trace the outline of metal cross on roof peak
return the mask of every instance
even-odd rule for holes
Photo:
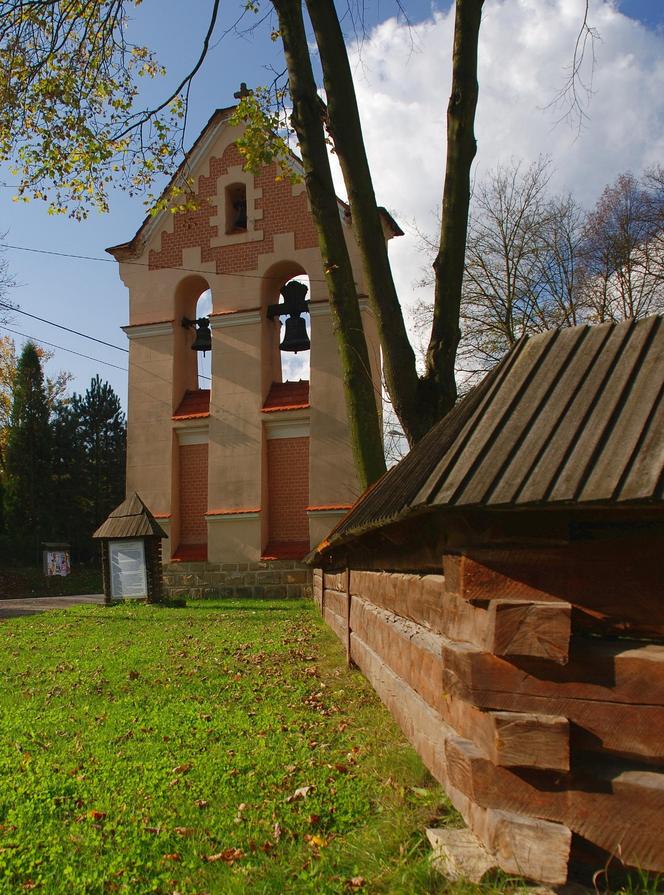
[[[249,96],[253,95],[253,90],[248,88],[246,82],[241,82],[239,90],[234,93],[234,97],[239,100],[241,100]]]

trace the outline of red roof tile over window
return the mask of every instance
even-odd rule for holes
[[[271,541],[264,550],[261,557],[262,560],[275,560],[294,559],[300,561],[309,551],[310,547],[308,541]]]
[[[309,380],[300,380],[298,381],[289,381],[281,383],[273,382],[266,400],[263,406],[263,411],[268,412],[306,408],[309,407]]]
[[[183,399],[173,415],[174,420],[188,419],[209,416],[210,406],[210,389],[187,390]]]

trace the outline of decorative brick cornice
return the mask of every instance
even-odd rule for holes
[[[128,325],[121,328],[130,340],[148,338],[172,334],[174,321],[170,320],[168,321],[159,321],[143,324]]]
[[[310,301],[308,311],[311,317],[324,316],[328,316],[331,312],[330,303],[326,300],[320,300],[318,301]],[[366,296],[359,296],[359,305],[360,311],[371,311],[370,303]]]
[[[216,329],[234,326],[259,323],[261,319],[261,309],[244,310],[232,311],[210,315],[210,329]]]

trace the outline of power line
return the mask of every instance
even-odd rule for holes
[[[3,325],[0,328],[5,331],[37,343],[73,354],[80,357],[98,362],[122,371],[128,373],[128,369],[111,363],[73,350],[60,345],[43,340],[12,329]],[[211,381],[211,377],[199,373],[197,378]]]
[[[0,329],[39,344],[65,351],[83,358],[95,361],[125,372],[128,372],[127,368],[116,365],[111,363],[73,350],[60,345],[55,344],[26,334],[9,328],[5,326],[0,326]]]
[[[118,263],[116,259],[82,255],[72,253],[41,249],[4,243],[0,243],[0,248],[72,259],[114,264]],[[263,280],[270,279],[277,281],[283,281],[283,277],[267,277],[262,274],[238,273],[220,273],[213,276],[223,276],[235,278],[247,278]],[[163,269],[201,274],[208,277],[212,273],[205,269],[171,266]],[[149,262],[124,260],[120,263],[149,268]],[[327,282],[323,279],[311,278],[307,276],[310,282]]]
[[[14,313],[19,313],[31,318],[58,328],[65,331],[126,353],[128,353],[128,349],[107,342],[85,333],[80,332],[68,327],[42,317],[32,314],[17,307],[4,303],[0,302],[0,307]]]

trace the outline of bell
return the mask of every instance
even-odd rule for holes
[[[285,331],[283,340],[280,345],[280,350],[296,353],[299,351],[305,351],[310,349],[310,341],[307,333],[305,320],[298,315],[287,316],[285,323]]]
[[[211,349],[212,345],[210,328],[210,324],[207,318],[202,317],[195,321],[196,325],[196,333],[194,341],[191,346],[192,350],[205,353]]]
[[[235,216],[233,227],[236,230],[247,230],[247,204],[245,199],[240,198],[233,203],[233,207]]]

